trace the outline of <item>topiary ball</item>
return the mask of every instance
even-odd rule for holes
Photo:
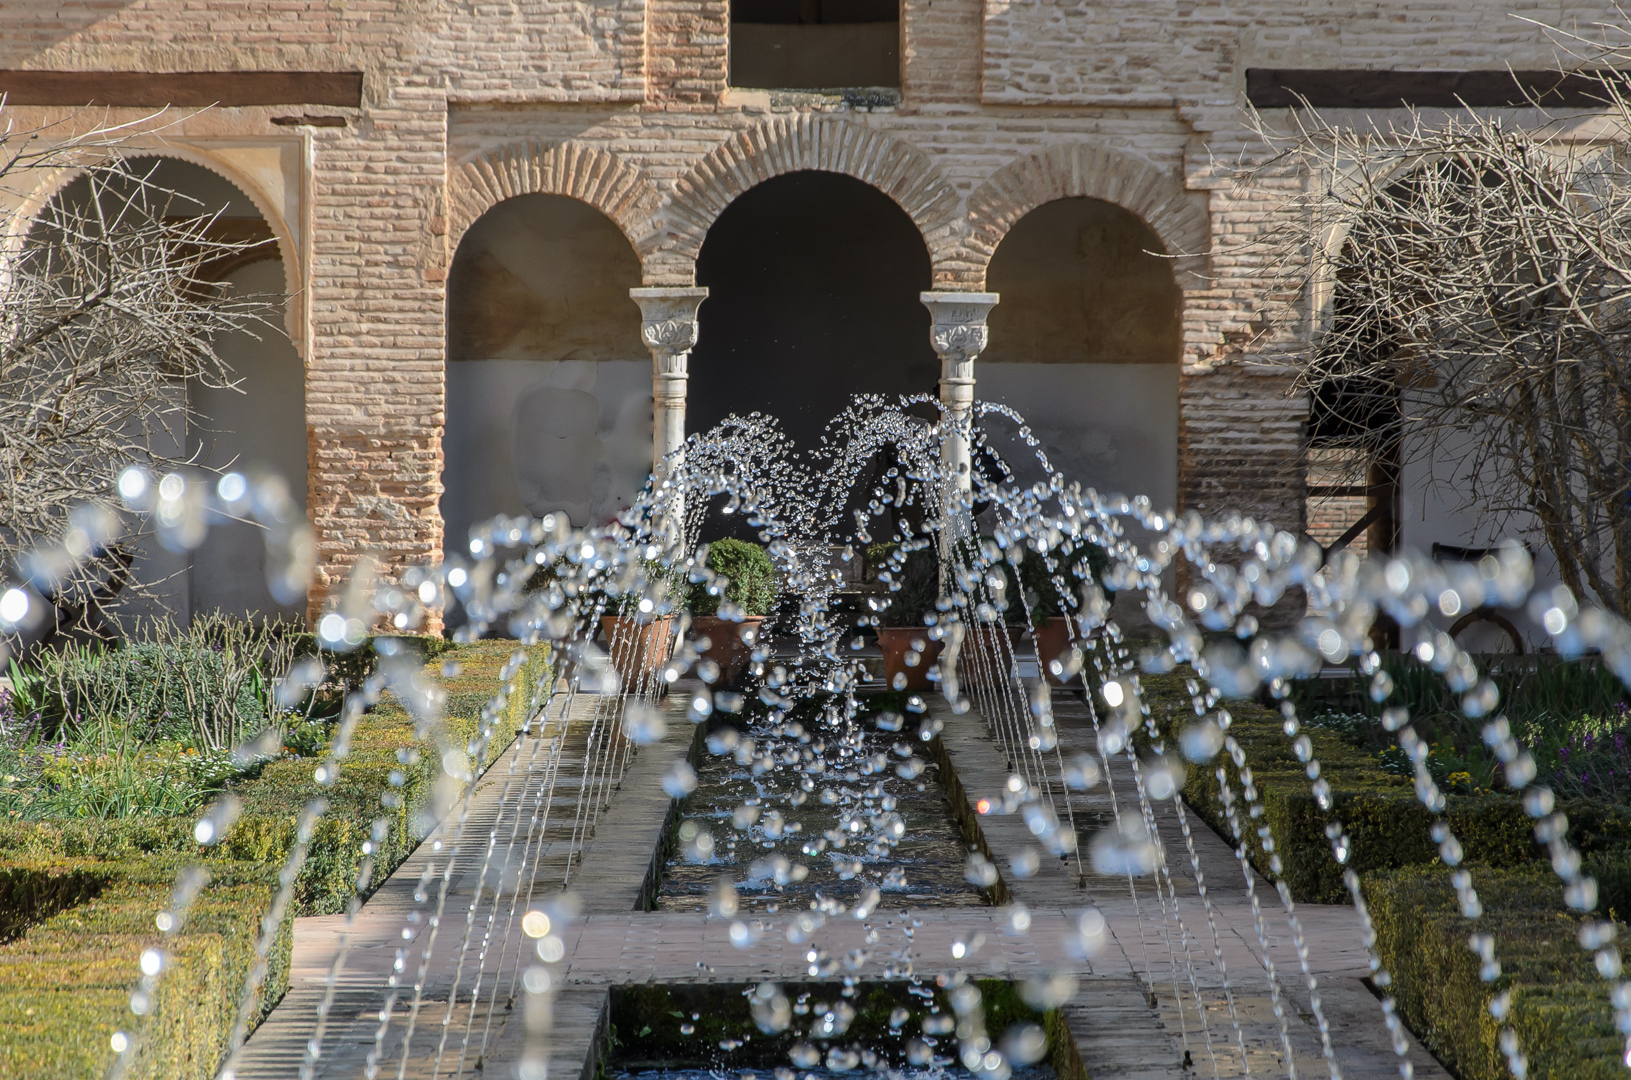
[[[749,617],[768,615],[777,599],[777,580],[775,568],[764,548],[754,543],[733,539],[722,539],[710,545],[706,561],[707,568],[729,579],[722,595],[709,593],[704,583],[694,583],[690,588],[689,607],[693,615],[712,616],[717,614],[723,597],[738,605]]]

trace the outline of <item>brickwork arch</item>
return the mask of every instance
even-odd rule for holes
[[[661,246],[646,259],[649,284],[688,285],[694,283],[695,261],[710,227],[728,205],[749,189],[778,175],[807,170],[840,173],[871,185],[887,195],[908,214],[922,235],[939,282],[941,260],[955,257],[962,222],[958,196],[928,156],[895,137],[854,122],[821,116],[778,117],[730,138],[679,179],[662,219]]]
[[[116,154],[124,158],[167,158],[191,164],[222,178],[245,196],[271,230],[284,272],[286,295],[284,309],[285,331],[301,358],[306,361],[304,265],[293,230],[275,201],[252,177],[204,150],[178,142],[134,137],[105,156],[89,153],[74,164],[40,171],[38,182],[15,205],[10,214],[9,231],[0,241],[0,249],[8,259],[20,251],[37,219],[56,196],[84,172]]]
[[[480,152],[464,159],[454,171],[450,195],[448,250],[451,255],[470,226],[493,206],[510,198],[528,194],[552,194],[568,196],[593,206],[613,221],[641,256],[653,245],[648,223],[660,202],[660,196],[640,169],[603,149],[572,142],[552,143],[527,140]]]
[[[968,233],[963,254],[955,266],[957,284],[982,289],[990,260],[1011,227],[1035,207],[1063,198],[1087,196],[1112,203],[1138,216],[1156,233],[1170,255],[1204,258],[1209,246],[1209,225],[1206,212],[1183,186],[1180,178],[1131,156],[1108,149],[1078,143],[1056,146],[1006,165],[972,193],[968,201]],[[1180,258],[1177,270],[1192,260]]]

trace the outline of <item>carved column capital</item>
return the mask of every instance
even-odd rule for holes
[[[653,443],[654,467],[661,468],[666,458],[681,448],[684,440],[689,353],[698,340],[698,308],[709,292],[706,288],[641,287],[630,289],[630,296],[640,305],[642,316],[641,337],[653,358]]]
[[[676,359],[683,371],[684,358],[695,345],[698,338],[697,314],[701,303],[709,295],[706,288],[641,287],[630,289],[630,295],[642,309],[642,340],[653,355],[654,361],[666,360],[672,364]]]
[[[990,310],[998,304],[1000,297],[997,293],[949,292],[926,291],[920,294],[921,301],[932,313],[931,342],[937,354],[944,360],[955,363],[970,363],[988,344],[987,320]]]
[[[919,297],[931,314],[931,344],[942,361],[941,400],[951,411],[959,413],[973,401],[973,361],[985,348],[989,339],[987,316],[1000,300],[997,293],[941,292],[922,292]]]

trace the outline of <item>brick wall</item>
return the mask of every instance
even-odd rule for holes
[[[1297,177],[1270,178],[1247,190],[1235,186],[1233,164],[1259,154],[1238,109],[1245,66],[1523,67],[1552,62],[1552,42],[1511,10],[1551,23],[1618,20],[1610,3],[1564,10],[1530,0],[1277,4],[1262,0],[1230,8],[1155,0],[1134,5],[1030,0],[902,0],[903,101],[892,108],[847,108],[839,97],[727,90],[727,0],[518,0],[515,4],[168,0],[72,2],[28,0],[0,7],[0,68],[148,70],[312,69],[365,71],[364,103],[341,128],[311,129],[308,399],[310,511],[322,560],[315,610],[362,551],[375,550],[390,564],[439,557],[445,275],[451,247],[473,219],[498,200],[531,191],[559,192],[599,206],[631,239],[649,284],[689,284],[695,253],[715,216],[738,194],[767,177],[806,167],[848,172],[892,195],[922,229],[940,288],[977,288],[1005,231],[1036,204],[1082,194],[1131,208],[1162,238],[1184,292],[1179,499],[1204,514],[1238,508],[1296,532],[1305,522],[1300,440],[1306,410],[1283,371],[1251,363],[1297,345],[1304,328],[1265,317],[1283,298],[1256,242],[1278,217]],[[269,125],[277,109],[228,109],[177,121],[174,131],[252,141],[290,130]]]
[[[1613,2],[1569,4],[1523,0],[1511,4],[1466,0],[1407,3],[1402,0],[1315,0],[1297,5],[1265,0],[1227,6],[1163,0],[1121,5],[1092,0],[983,0],[982,99],[988,103],[1078,105],[1121,103],[1156,107],[1188,103],[1233,103],[1245,67],[1472,68],[1535,68],[1572,60],[1529,19],[1592,37],[1598,24],[1625,21]]]
[[[319,573],[312,600],[316,609],[365,550],[375,552],[389,566],[438,557],[441,545],[440,492],[444,338],[446,105],[440,92],[400,88],[390,103],[371,110],[356,132],[325,142],[316,154],[313,193],[316,238],[311,276],[313,351],[308,367],[306,410],[311,443],[307,512],[318,537]]]
[[[653,0],[649,6],[646,100],[654,107],[688,111],[714,108],[725,91],[728,62],[728,0]]]

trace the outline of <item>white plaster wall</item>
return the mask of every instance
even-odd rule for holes
[[[238,384],[236,390],[189,386],[190,406],[201,415],[198,423],[184,431],[174,424],[156,435],[153,452],[171,458],[188,457],[207,470],[267,470],[285,477],[297,502],[304,506],[306,485],[306,436],[304,416],[304,367],[283,328],[286,281],[281,261],[269,258],[238,269],[226,281],[239,297],[252,296],[269,302],[263,325],[216,339],[215,347]],[[259,528],[243,523],[215,523],[200,548],[192,552],[169,552],[148,537],[133,568],[133,578],[146,584],[147,596],[125,595],[115,612],[118,623],[130,633],[141,619],[168,616],[184,623],[193,616],[217,610],[238,615],[304,617],[304,604],[278,605],[266,588],[264,544]],[[155,185],[184,197],[171,207],[178,214],[218,214],[226,218],[260,218],[249,197],[224,178],[198,165],[170,158],[135,160],[134,165]],[[57,198],[82,202],[90,197],[86,180],[71,181]],[[212,475],[198,472],[197,478],[210,483]]]
[[[306,506],[305,367],[282,329],[281,304],[255,332],[237,332],[217,342],[217,350],[232,370],[237,389],[193,388],[191,401],[199,419],[189,434],[189,449],[206,468],[223,471],[268,472],[284,478],[297,505]],[[203,543],[192,555],[189,577],[189,610],[194,616],[218,610],[235,615],[305,617],[305,602],[280,605],[267,589],[264,529],[251,523],[227,522],[214,525]],[[284,279],[281,261],[264,260],[236,270],[227,280],[240,295],[281,295]]]
[[[143,621],[159,618],[168,618],[184,623],[191,614],[191,596],[190,553],[169,551],[163,548],[153,536],[147,534],[136,541],[138,554],[132,566],[131,579],[143,585],[142,590],[127,589],[117,595],[111,607],[111,617],[123,636],[140,635]],[[155,430],[149,444],[155,456],[180,457],[185,447],[187,433],[172,421],[168,426]],[[176,421],[180,418],[180,388],[176,388]]]
[[[1430,557],[1434,543],[1476,548],[1492,546],[1505,537],[1528,543],[1534,556],[1536,589],[1550,588],[1560,583],[1555,561],[1532,515],[1523,513],[1496,520],[1462,508],[1463,499],[1459,492],[1469,487],[1468,478],[1441,464],[1435,469],[1421,456],[1408,461],[1402,471],[1400,540],[1403,547],[1415,549]],[[1549,639],[1542,628],[1522,608],[1500,610],[1524,636],[1526,651],[1547,646]],[[1447,630],[1454,620],[1434,611],[1430,621],[1439,629]],[[1480,638],[1463,636],[1457,639],[1464,648],[1479,649]]]
[[[976,360],[976,398],[1011,406],[1024,417],[1052,463],[1068,479],[1105,494],[1148,495],[1158,509],[1177,505],[1178,369],[1177,364],[1099,364],[1001,363],[982,365]],[[1009,422],[993,417],[984,424],[992,442],[1024,482],[1040,479],[1042,471]]]
[[[177,458],[184,451],[201,467],[192,478],[210,484],[219,472],[271,473],[284,478],[295,501],[303,507],[306,501],[306,442],[304,412],[304,366],[283,331],[280,299],[255,332],[238,332],[217,339],[214,346],[232,373],[236,388],[190,387],[190,405],[199,418],[186,433],[172,432],[154,444],[155,452]],[[148,584],[148,597],[128,596],[118,609],[118,621],[127,633],[138,632],[138,621],[167,615],[183,623],[199,615],[218,611],[231,615],[304,619],[306,604],[280,605],[267,590],[264,530],[252,523],[214,521],[201,546],[191,552],[168,552],[149,536],[133,568],[134,579]],[[281,261],[264,260],[236,270],[227,280],[239,294],[279,298],[285,285]]]
[[[541,514],[563,510],[577,526],[604,523],[631,504],[649,474],[652,450],[651,369],[649,361],[568,361],[466,360],[447,365],[447,425],[442,513],[446,524],[446,551],[466,551],[470,525],[498,514]]]

